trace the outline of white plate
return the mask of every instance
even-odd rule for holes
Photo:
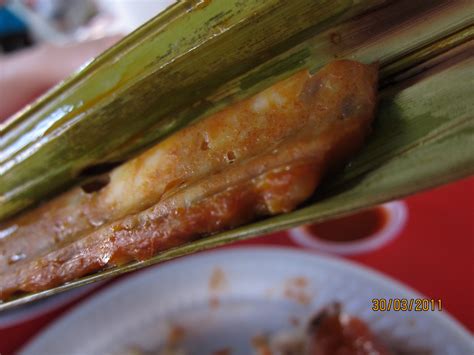
[[[58,309],[63,306],[75,300],[95,288],[99,286],[101,282],[96,283],[62,293],[31,303],[26,304],[9,310],[3,311],[0,314],[0,329],[2,328],[13,327],[19,323],[26,322],[33,319]]]
[[[138,345],[144,349],[155,349],[168,340],[170,330],[178,326],[184,330],[183,346],[190,350],[189,354],[211,354],[215,350],[230,347],[233,354],[251,354],[250,339],[256,335],[293,327],[294,319],[305,320],[313,313],[333,301],[340,301],[348,313],[364,319],[378,336],[399,349],[408,350],[431,350],[430,354],[455,355],[474,354],[472,337],[444,311],[412,312],[375,312],[371,310],[373,298],[418,298],[422,296],[397,282],[359,265],[340,259],[292,249],[251,247],[214,251],[188,257],[140,272],[98,293],[95,297],[85,301],[60,319],[32,341],[21,354],[117,354],[127,347]]]

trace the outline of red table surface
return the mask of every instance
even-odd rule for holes
[[[395,238],[376,250],[346,257],[382,272],[406,284],[430,298],[441,299],[444,308],[470,331],[474,331],[474,262],[474,178],[470,178],[404,199],[408,214],[405,225]],[[100,289],[105,288],[117,280],[104,284],[64,305],[12,325],[0,325],[0,353],[4,355],[13,353],[63,313],[91,297]],[[281,245],[294,248],[305,248],[292,240],[287,232],[281,232],[237,243],[230,247],[246,245]],[[130,277],[133,273],[123,277]]]

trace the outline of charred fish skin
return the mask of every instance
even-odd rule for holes
[[[42,206],[38,210],[7,223],[7,227],[16,223],[19,231],[31,229],[41,214],[51,214],[50,219],[63,224],[65,219],[61,212],[48,210],[56,204],[83,211],[82,217],[68,221],[74,226],[59,242],[51,235],[46,224],[40,234],[27,236],[25,232],[17,234],[18,239],[33,242],[46,234],[47,242],[36,248],[32,247],[24,259],[10,265],[4,261],[0,269],[0,298],[5,299],[15,292],[40,291],[97,271],[103,268],[148,258],[163,250],[270,215],[291,211],[313,194],[322,177],[348,160],[362,145],[369,132],[375,109],[377,89],[377,67],[344,60],[331,63],[312,76],[306,71],[300,72],[248,99],[235,104],[178,132],[141,155],[112,171],[109,185],[97,192],[88,194],[76,189]],[[1,241],[0,247],[4,256],[16,252],[13,234]],[[119,200],[131,195],[135,196],[121,205]],[[136,196],[148,196],[144,201],[137,201]],[[23,218],[28,221],[23,226],[17,222]],[[91,223],[90,218],[100,222]]]

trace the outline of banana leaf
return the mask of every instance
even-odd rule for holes
[[[184,1],[178,3],[132,34],[81,72],[2,127],[0,145],[0,219],[20,210],[88,174],[123,161],[131,154],[190,121],[193,117],[175,117],[181,108],[191,106],[222,84],[335,22],[356,14],[379,1],[367,0],[354,2],[346,0],[228,0],[222,1]],[[142,138],[143,134],[151,131],[152,137]]]
[[[431,68],[383,90],[374,131],[363,151],[333,180],[325,182],[315,199],[306,206],[296,211],[268,219],[203,239],[162,253],[146,261],[133,263],[94,274],[56,288],[18,298],[0,305],[0,311],[79,286],[135,270],[163,261],[232,242],[310,222],[319,221],[349,213],[470,175],[474,173],[474,155],[469,147],[474,146],[474,107],[473,96],[474,66],[473,45],[468,45],[461,51],[454,51],[454,56]]]
[[[438,7],[431,8],[429,13],[439,15],[412,22],[410,27],[393,24],[374,37],[366,35],[366,40],[334,50],[342,56],[367,61],[379,60],[382,66],[383,88],[373,133],[364,148],[341,173],[324,182],[314,199],[298,210],[222,233],[164,252],[146,261],[133,263],[94,274],[53,289],[20,297],[0,305],[0,311],[73,288],[177,257],[236,241],[310,222],[319,221],[346,214],[467,176],[474,173],[474,155],[470,148],[474,143],[474,86],[474,62],[472,38],[472,25],[460,8],[450,7],[454,2],[438,2]],[[328,29],[273,57],[222,85],[205,98],[208,106],[199,113],[183,107],[181,118],[185,122],[202,116],[237,99],[247,96],[305,66],[315,70],[335,56],[326,53],[330,46],[348,42],[352,35],[363,32],[364,24],[375,21],[371,17],[377,12],[375,28],[382,27],[387,23],[394,5],[379,7],[367,14]],[[448,7],[457,17],[457,21],[446,21],[442,14]],[[339,33],[342,38],[335,40],[333,33]],[[143,135],[150,142],[157,138]],[[404,42],[395,47],[400,36]],[[417,37],[421,29],[426,30]],[[410,17],[408,9],[405,16]]]
[[[178,3],[132,34],[71,78],[0,127],[0,220],[5,218],[81,180],[127,159],[191,121],[207,115],[234,101],[250,95],[304,67],[315,70],[334,58],[347,57],[366,62],[380,61],[383,77],[414,65],[426,58],[472,39],[472,16],[474,5],[471,1],[438,1],[416,2],[412,1],[338,0],[334,1],[294,0],[230,0],[209,2],[185,1]]]

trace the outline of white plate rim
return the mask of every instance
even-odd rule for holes
[[[388,275],[357,262],[349,260],[337,255],[327,254],[316,251],[284,246],[243,245],[229,248],[222,248],[214,249],[169,261],[164,264],[160,265],[160,269],[167,268],[174,268],[176,264],[184,262],[194,263],[199,263],[201,259],[206,259],[210,257],[223,257],[227,254],[240,254],[248,256],[252,254],[260,254],[264,253],[275,256],[286,256],[317,257],[321,262],[325,263],[330,267],[344,269],[366,278],[375,283],[391,291],[405,294],[405,298],[428,298],[419,292]],[[102,289],[93,294],[93,297],[82,300],[71,309],[67,311],[26,343],[19,351],[20,354],[27,353],[33,355],[36,341],[44,337],[52,336],[60,326],[62,322],[68,321],[68,318],[73,318],[80,309],[85,306],[89,306],[109,293],[117,292],[125,283],[134,280],[127,277],[113,284],[109,287]],[[430,316],[435,318],[464,342],[474,349],[474,341],[472,336],[468,330],[457,320],[445,310],[442,312],[431,312]],[[139,271],[140,274],[150,274],[157,271],[157,267]]]

